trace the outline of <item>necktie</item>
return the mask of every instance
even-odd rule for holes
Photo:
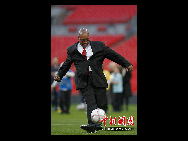
[[[87,60],[86,52],[85,48],[83,48],[82,56],[83,55]],[[89,70],[88,68],[87,75],[89,74]]]
[[[83,48],[82,56],[83,55],[87,60],[86,52],[85,48]]]

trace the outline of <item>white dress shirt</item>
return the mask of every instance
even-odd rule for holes
[[[90,44],[87,44],[89,45],[85,48],[86,52],[87,60],[93,55],[92,49]],[[80,44],[79,42],[77,48],[77,49],[82,55],[83,49],[83,48]],[[89,67],[89,71],[92,71],[90,65]]]

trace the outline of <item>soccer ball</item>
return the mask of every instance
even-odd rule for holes
[[[94,110],[93,110],[91,114],[91,120],[95,123],[100,123],[98,124],[103,123],[101,121],[106,115],[105,111],[102,109],[98,108]]]

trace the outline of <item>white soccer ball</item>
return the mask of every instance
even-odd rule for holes
[[[91,114],[91,120],[95,123],[100,123],[98,124],[103,123],[101,121],[106,115],[105,111],[102,109],[98,108],[94,110],[93,110]]]

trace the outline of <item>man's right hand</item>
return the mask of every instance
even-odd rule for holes
[[[60,78],[57,74],[55,77],[54,75],[54,80],[58,82],[61,82]]]

